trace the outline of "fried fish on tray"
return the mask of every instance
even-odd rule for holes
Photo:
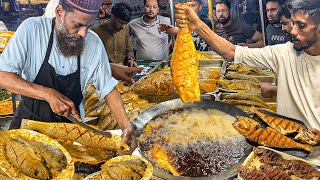
[[[35,152],[37,154],[41,156],[45,162],[48,167],[52,170],[56,170],[59,171],[66,168],[67,164],[66,156],[64,155],[62,151],[58,148],[42,142],[38,142],[30,141],[26,140],[20,136],[17,139],[17,141],[24,144],[28,147],[32,148]]]
[[[29,120],[23,119],[21,124],[21,128],[26,129],[37,131],[44,134],[52,138],[62,140],[73,142],[77,142],[85,146],[92,147],[96,147],[103,148],[109,150],[118,150],[123,148],[128,150],[129,149],[128,145],[124,144],[120,145],[121,137],[112,133],[112,138],[108,138],[102,135],[95,134],[91,132],[84,128],[72,123],[49,123]]]
[[[270,147],[283,148],[291,148],[302,149],[311,152],[312,150],[312,146],[298,143],[287,137],[275,130],[269,127],[265,129],[261,127],[260,123],[259,123],[252,119],[247,117],[238,116],[236,121],[232,124],[235,129],[241,134],[251,141],[258,143],[258,144]]]
[[[238,73],[227,73],[225,76],[226,79],[231,80],[244,80],[251,81],[256,83],[260,83],[261,82],[260,80],[256,78],[251,76]]]
[[[241,74],[250,75],[267,76],[274,76],[274,73],[270,72],[267,72],[257,68],[250,67],[240,63],[241,64],[235,64],[231,65],[226,69],[229,71],[236,71]]]
[[[251,108],[251,112],[255,114],[259,117],[271,127],[279,132],[284,135],[287,135],[293,133],[298,133],[295,138],[297,140],[300,142],[305,143],[312,145],[316,145],[318,143],[313,139],[315,139],[315,135],[311,132],[309,131],[305,128],[298,124],[294,122],[283,118],[272,116],[270,116],[261,112],[257,109],[253,107]]]
[[[4,147],[5,151],[5,155],[9,163],[14,167],[20,171],[27,176],[39,179],[47,179],[51,178],[51,173],[49,169],[44,165],[44,162],[41,156],[37,155],[34,150],[21,143],[16,141],[17,140],[12,139],[8,133],[4,131],[3,130],[0,134],[1,137],[5,143]]]
[[[123,156],[119,156],[111,159],[101,166],[101,172],[96,175],[92,177],[88,177],[85,179],[94,180],[127,180],[147,180],[151,179],[153,171],[152,166],[146,159],[139,157],[131,155],[127,155]]]
[[[244,93],[236,93],[232,94],[228,94],[223,97],[223,99],[234,100],[246,100],[253,101],[259,103],[264,106],[267,107],[268,107],[268,106],[264,101],[257,97],[257,96]]]
[[[224,99],[220,102],[222,102],[234,105],[250,106],[252,106],[264,108],[269,108],[268,106],[254,101],[244,100],[240,100]]]
[[[250,81],[242,80],[218,80],[217,83],[219,86],[225,89],[229,90],[233,90],[238,91],[238,90],[252,92],[260,92],[260,87],[255,83]]]

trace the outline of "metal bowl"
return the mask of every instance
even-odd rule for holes
[[[227,104],[220,102],[210,100],[202,99],[201,102],[197,102],[184,104],[180,99],[175,99],[169,101],[163,102],[152,107],[148,109],[139,115],[133,122],[135,127],[136,135],[138,136],[142,133],[144,128],[147,123],[155,117],[165,112],[176,109],[181,108],[193,108],[212,109],[216,109],[220,111],[224,112],[234,117],[239,116],[248,116],[245,112],[238,108],[232,105]],[[153,164],[154,168],[154,175],[161,178],[173,180],[190,179],[225,179],[232,178],[237,175],[237,167],[242,164],[242,163],[252,150],[252,146],[248,144],[244,152],[244,156],[240,159],[238,163],[232,166],[228,170],[218,173],[220,174],[203,177],[194,177],[174,176],[170,173],[162,169],[158,168]],[[138,142],[138,150],[142,156],[146,158],[145,153],[140,148],[140,142]]]

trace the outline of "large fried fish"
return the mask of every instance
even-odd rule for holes
[[[3,130],[0,134],[1,138],[4,140],[5,144],[4,148],[5,150],[5,155],[9,163],[20,171],[27,176],[39,179],[47,179],[51,178],[51,173],[48,168],[44,165],[42,157],[37,155],[33,149],[23,144],[12,139],[8,133],[4,131]]]
[[[72,123],[50,123],[28,120],[23,119],[21,124],[21,128],[31,130],[37,131],[41,133],[45,134],[52,138],[67,141],[73,142],[77,142],[85,146],[92,147],[96,147],[105,149],[110,150],[116,150],[123,149],[129,150],[128,144],[120,145],[121,137],[117,135],[112,134],[112,138],[108,138],[102,135],[98,135],[91,132],[84,128]]]
[[[197,81],[197,74],[199,62],[199,58],[196,52],[196,49],[194,44],[193,39],[188,27],[183,28],[179,28],[178,34],[175,42],[171,60],[171,65],[172,77],[177,94],[178,94],[183,102],[187,102],[200,101],[200,90],[199,85]]]
[[[233,127],[241,134],[251,141],[256,142],[261,145],[278,148],[290,148],[303,149],[307,151],[312,151],[312,146],[298,143],[280,133],[273,129],[269,127],[265,129],[262,128],[260,124],[252,119],[247,117],[237,116],[237,120],[233,123]]]
[[[290,134],[295,132],[299,132],[300,131],[305,130],[305,128],[294,122],[283,118],[272,116],[270,116],[261,112],[257,109],[255,107],[251,107],[251,112],[255,114],[259,117],[271,127],[279,132],[284,135]]]
[[[66,168],[67,164],[67,161],[65,156],[62,151],[58,148],[42,142],[38,142],[30,141],[26,140],[19,136],[17,139],[18,142],[22,143],[27,146],[31,148],[39,155],[43,158],[46,163],[47,167],[51,168],[49,169],[54,169],[59,171]]]

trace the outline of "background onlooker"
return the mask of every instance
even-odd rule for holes
[[[231,15],[232,14],[231,9],[231,5],[229,1],[227,0],[216,0],[215,5],[216,14],[217,18],[217,22],[215,25],[215,30],[214,28],[215,33],[236,45],[248,46],[249,48],[263,47],[262,34],[254,29],[254,28],[246,24],[242,21],[241,21],[237,18],[232,18]],[[247,43],[247,39],[252,41],[252,43]]]
[[[128,27],[126,26],[131,19],[131,15],[132,9],[125,3],[118,3],[112,7],[110,20],[106,22],[93,27],[92,30],[98,34],[104,45],[106,49],[109,59],[111,63],[125,64],[131,67],[136,66],[135,61],[132,43],[129,33]]]
[[[168,51],[169,39],[168,34],[164,33],[159,33],[158,27],[160,23],[170,24],[170,18],[158,15],[159,13],[159,4],[158,0],[144,0],[144,14],[142,17],[131,20],[128,25],[130,33],[135,41],[136,55],[136,60],[163,60],[168,57]]]
[[[276,19],[276,15],[280,9],[281,8],[281,4],[276,0],[267,0],[266,9],[267,13],[267,17],[270,23],[267,27],[266,30],[266,34],[268,45],[281,44],[285,43],[289,41],[290,41],[291,37],[289,36],[283,31],[282,30],[281,26],[280,21],[279,19]]]

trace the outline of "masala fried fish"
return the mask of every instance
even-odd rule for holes
[[[219,80],[218,79],[217,84],[223,88],[230,90],[241,90],[253,92],[260,92],[260,87],[255,83],[250,81],[240,80]]]
[[[46,163],[47,167],[48,167],[51,169],[57,170],[59,171],[66,168],[67,164],[67,160],[65,156],[62,151],[58,148],[42,142],[38,142],[30,141],[23,139],[20,135],[17,139],[18,142],[22,143],[31,148],[39,155],[43,158]]]
[[[256,83],[260,83],[262,82],[258,79],[254,77],[247,75],[236,73],[227,73],[225,76],[226,79],[231,80],[244,80],[251,81]]]
[[[4,148],[5,152],[5,156],[10,164],[17,169],[27,176],[39,179],[47,179],[51,178],[51,173],[49,169],[44,165],[43,160],[41,156],[37,155],[33,149],[11,138],[9,134],[7,132],[3,131],[0,134],[1,138],[3,139],[5,143]]]
[[[265,129],[261,127],[260,123],[257,122],[252,119],[247,117],[237,116],[237,120],[233,123],[233,127],[241,134],[251,141],[256,142],[261,145],[278,148],[291,148],[302,149],[311,152],[312,150],[312,146],[298,143],[287,137],[275,130],[269,127]]]
[[[183,28],[179,28],[175,43],[174,48],[172,53],[171,64],[172,79],[174,84],[175,90],[181,99],[184,103],[189,102],[200,101],[200,90],[197,75],[199,63],[199,58],[196,52],[196,49],[194,44],[193,39],[188,26]]]
[[[313,133],[302,126],[292,121],[283,118],[272,116],[270,116],[261,112],[257,109],[253,107],[252,107],[250,111],[258,116],[271,127],[279,132],[284,135],[287,135],[293,133],[299,133],[293,138],[296,140],[302,143],[304,143],[312,145],[316,145],[317,143],[315,140],[315,136]]]
[[[116,150],[123,149],[129,150],[128,144],[120,144],[121,138],[120,136],[113,134],[111,138],[108,138],[102,135],[95,134],[84,128],[72,123],[49,123],[29,120],[23,119],[21,124],[21,128],[31,130],[37,131],[41,133],[45,134],[52,138],[62,140],[73,142],[77,142],[85,146],[92,147],[97,147],[109,150]]]

